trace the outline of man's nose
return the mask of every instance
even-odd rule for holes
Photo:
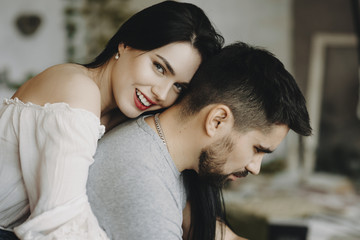
[[[246,166],[246,168],[250,173],[254,175],[258,175],[260,171],[261,167],[262,160],[263,158],[263,154],[255,156],[251,162]]]
[[[173,85],[174,84],[170,81],[166,81],[166,82],[157,85],[152,88],[152,91],[155,96],[156,100],[160,102],[161,102],[165,101]]]

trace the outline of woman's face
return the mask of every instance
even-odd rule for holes
[[[122,113],[131,118],[137,117],[144,112],[168,107],[173,104],[179,95],[187,86],[201,62],[201,57],[197,50],[189,43],[183,42],[172,43],[150,51],[142,51],[120,44],[119,47],[120,58],[115,62],[112,74],[112,80],[113,92],[115,100]]]

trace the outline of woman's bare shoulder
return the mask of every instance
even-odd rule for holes
[[[65,88],[71,86],[78,85],[78,84],[84,87],[89,86],[96,86],[95,82],[91,78],[88,72],[88,69],[81,65],[68,63],[66,64],[61,64],[50,67],[37,76],[44,81],[48,81],[49,84],[60,85],[64,86]]]
[[[90,76],[87,69],[81,65],[73,64],[60,64],[48,68],[28,81],[15,93],[14,97],[17,97],[21,100],[27,102],[32,102],[36,104],[42,105],[49,103],[64,102],[75,108],[80,108],[91,111],[98,116],[100,116],[100,105],[101,107],[100,98],[100,92],[99,88],[95,82]]]

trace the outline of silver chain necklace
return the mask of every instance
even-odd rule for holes
[[[167,143],[162,129],[160,123],[159,117],[160,113],[156,113],[154,117],[155,125],[156,125],[156,129],[158,133],[159,136],[166,147],[167,147]]]

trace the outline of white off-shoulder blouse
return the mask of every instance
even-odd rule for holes
[[[13,230],[20,239],[107,239],[105,232],[101,229],[90,207],[86,192],[86,185],[89,167],[93,162],[93,156],[96,150],[98,140],[104,133],[105,127],[100,124],[99,118],[89,111],[71,108],[67,103],[57,103],[41,106],[30,103],[24,103],[17,99],[5,99],[0,106],[0,228]]]

